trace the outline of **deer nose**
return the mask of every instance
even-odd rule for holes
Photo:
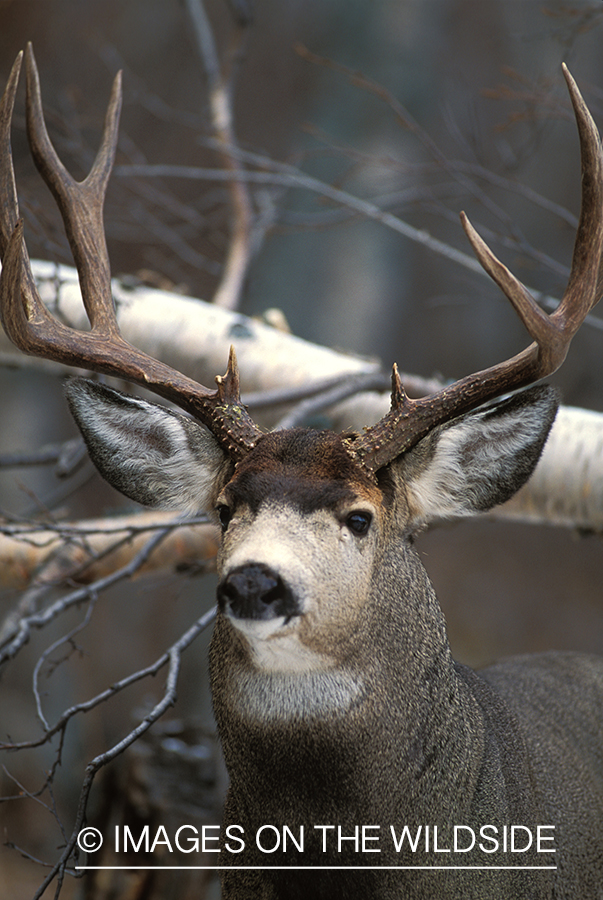
[[[217,592],[219,608],[222,612],[226,612],[235,618],[244,619],[267,620],[283,616],[288,619],[300,612],[299,606],[293,593],[278,573],[266,565],[258,563],[243,565],[235,568],[219,583]]]

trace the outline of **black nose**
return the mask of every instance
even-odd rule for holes
[[[300,613],[299,607],[295,597],[280,575],[264,564],[259,563],[240,566],[232,570],[219,584],[217,592],[219,607],[222,612],[229,612],[234,618],[264,620],[283,616],[287,619]]]

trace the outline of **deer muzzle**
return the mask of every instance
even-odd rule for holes
[[[284,624],[288,623],[292,617],[299,615],[301,611],[300,606],[293,592],[280,575],[267,565],[260,563],[240,565],[230,571],[218,585],[217,596],[220,611],[235,619],[268,620],[284,617]]]

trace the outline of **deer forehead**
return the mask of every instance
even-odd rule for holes
[[[234,509],[245,507],[255,516],[262,505],[287,506],[305,515],[320,510],[340,513],[354,504],[364,502],[374,509],[379,509],[383,503],[383,493],[375,483],[349,455],[339,435],[331,432],[319,432],[303,429],[292,429],[287,431],[270,433],[263,436],[252,451],[236,466],[233,476],[224,489],[218,501],[226,503]]]

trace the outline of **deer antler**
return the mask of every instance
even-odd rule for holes
[[[241,404],[238,372],[234,350],[230,354],[226,376],[217,378],[218,390],[212,391],[133,347],[120,335],[111,290],[110,268],[103,223],[104,200],[116,150],[121,99],[121,75],[115,78],[106,117],[101,145],[90,172],[84,181],[78,183],[63,166],[48,136],[43,116],[38,73],[32,49],[29,44],[26,51],[27,119],[28,138],[36,166],[54,196],[60,211],[77,268],[83,300],[91,327],[89,332],[75,331],[54,318],[42,302],[36,287],[23,237],[23,224],[20,220],[10,142],[10,127],[23,54],[17,57],[0,104],[0,249],[3,265],[0,281],[0,308],[3,325],[8,337],[24,352],[109,375],[125,378],[173,402],[210,428],[221,445],[236,460],[245,455],[255,444],[261,433]]]
[[[555,372],[564,360],[573,336],[601,295],[600,267],[603,244],[603,157],[599,134],[574,80],[564,65],[563,70],[575,114],[580,141],[582,174],[582,202],[569,281],[562,300],[557,309],[549,315],[541,309],[522,283],[499,261],[476,232],[465,214],[461,213],[461,221],[479,262],[511,302],[534,342],[523,351],[507,361],[464,378],[434,394],[412,401],[405,394],[395,365],[392,376],[391,410],[376,424],[366,429],[362,435],[351,435],[345,438],[347,449],[369,472],[373,473],[413,446],[434,427],[478,407],[486,401],[539,380]]]
[[[27,45],[26,62],[28,136],[36,165],[58,203],[77,268],[84,302],[91,326],[90,332],[77,332],[55,319],[41,301],[32,274],[19,215],[10,144],[10,127],[22,56],[18,55],[0,105],[0,251],[3,261],[0,289],[2,323],[9,338],[25,352],[127,379],[172,401],[209,427],[232,459],[240,459],[255,445],[261,433],[240,402],[238,369],[231,349],[227,372],[214,392],[131,346],[119,333],[111,291],[109,262],[103,227],[103,203],[115,153],[121,97],[120,75],[116,76],[107,112],[101,146],[88,177],[77,183],[62,165],[49,139],[43,118],[38,74],[31,46]],[[601,294],[600,264],[603,241],[603,159],[598,131],[571,75],[563,68],[576,118],[580,140],[582,168],[582,203],[569,282],[559,307],[549,316],[539,307],[527,290],[492,253],[462,213],[461,220],[478,260],[514,306],[534,342],[511,359],[460,380],[427,397],[412,401],[406,396],[395,365],[393,369],[391,411],[361,435],[348,435],[343,439],[350,454],[371,474],[416,444],[430,430],[498,396],[534,382],[553,373],[562,364],[572,338]]]

